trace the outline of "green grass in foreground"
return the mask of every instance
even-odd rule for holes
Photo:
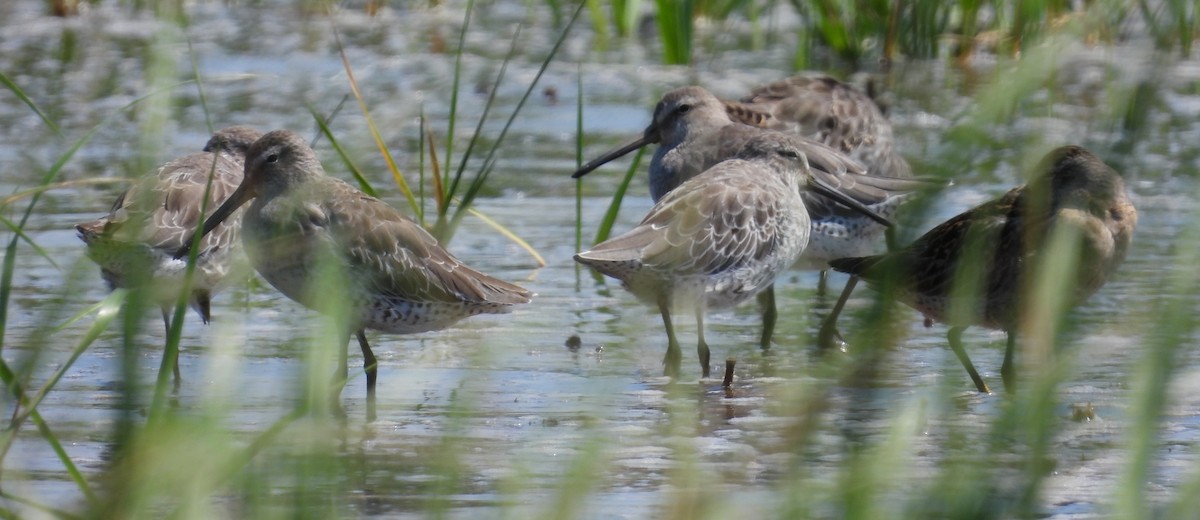
[[[152,386],[134,363],[145,346],[145,297],[120,291],[83,312],[67,308],[68,295],[78,291],[91,264],[65,266],[60,299],[36,312],[39,332],[15,349],[8,328],[20,255],[50,256],[26,232],[46,186],[55,186],[63,169],[108,120],[91,130],[54,141],[61,152],[23,199],[4,200],[5,252],[0,271],[0,377],[6,385],[5,404],[12,412],[0,436],[0,479],[36,480],[14,466],[12,448],[21,439],[47,444],[78,498],[66,501],[47,499],[21,485],[0,485],[0,513],[7,517],[114,518],[324,518],[373,514],[371,499],[405,510],[443,519],[465,505],[464,496],[488,495],[489,517],[586,518],[611,489],[608,479],[631,470],[612,462],[628,445],[608,428],[621,419],[603,415],[605,408],[581,405],[577,427],[560,427],[579,440],[562,454],[562,477],[545,487],[523,460],[515,460],[506,474],[480,485],[471,422],[489,414],[477,388],[507,383],[485,377],[463,383],[431,417],[437,431],[400,453],[378,453],[371,438],[405,434],[338,422],[327,412],[332,353],[329,330],[316,324],[311,345],[306,345],[296,402],[249,432],[229,430],[238,409],[233,396],[207,398],[194,408],[169,406],[162,372]],[[978,424],[961,419],[960,380],[954,376],[934,391],[892,401],[896,406],[856,420],[882,427],[847,443],[829,462],[833,392],[884,361],[889,352],[853,352],[851,356],[819,359],[782,377],[762,409],[778,421],[762,434],[780,436],[784,471],[755,480],[754,512],[782,518],[1031,518],[1040,516],[1048,479],[1055,470],[1054,438],[1067,424],[1058,395],[1080,353],[1065,348],[1032,367],[1015,395],[991,397],[997,404]],[[1191,293],[1198,282],[1193,260],[1200,254],[1200,219],[1192,213],[1178,235],[1161,293],[1146,315],[1145,353],[1127,379],[1129,427],[1121,437],[1121,473],[1108,514],[1121,518],[1190,518],[1200,506],[1200,472],[1194,470],[1160,506],[1147,502],[1147,481],[1153,471],[1168,389],[1196,332]],[[711,431],[710,403],[721,398],[682,384],[665,386],[650,435],[660,438],[671,466],[645,487],[656,491],[652,511],[631,511],[631,515],[673,518],[726,518],[744,513],[740,473],[711,471],[713,456],[692,440]],[[1009,4],[997,4],[994,25],[979,26],[974,15],[963,20],[964,37],[997,29],[1022,48],[1022,60],[1001,63],[990,83],[976,94],[977,106],[952,135],[975,136],[1008,119],[1018,100],[1050,83],[1060,45],[1034,45],[1058,37],[1059,43],[1094,37],[1094,19],[1109,20],[1111,5],[1098,4],[1056,30],[1062,6],[1021,3],[1032,7],[1016,16]],[[82,469],[39,410],[78,357],[115,323],[119,328],[122,361],[119,415],[104,430],[92,433],[113,451]],[[942,8],[914,1],[900,14],[887,11],[893,4],[812,3],[822,40],[848,59],[863,55],[862,41],[913,36],[912,43],[898,43],[895,52],[936,55],[936,38],[957,14],[979,13],[979,4],[965,1]],[[429,196],[447,239],[494,167],[493,150],[475,177],[467,178],[461,165],[451,178],[431,172]],[[1188,53],[1195,26],[1195,9],[1171,0],[1154,8],[1144,5],[1156,43]],[[171,113],[168,93],[194,84],[177,85],[172,64],[159,64],[145,96],[108,117],[127,116],[131,107],[154,102],[143,114],[148,137],[161,130]],[[859,314],[860,344],[883,344],[893,339],[892,308],[882,303]],[[47,359],[65,326],[93,314],[93,320],[64,359]],[[4,86],[45,123],[49,135],[62,132],[32,96],[4,75]],[[1032,341],[1054,344],[1076,332],[1070,319],[1049,308],[1050,330]],[[1112,95],[1114,127],[1124,123],[1137,96]],[[322,130],[352,172],[357,168],[326,125]],[[725,467],[758,464],[733,454],[719,460]],[[442,166],[451,163],[454,131],[447,131]],[[238,348],[233,341],[211,346],[216,357]],[[921,427],[944,428],[933,447]],[[414,214],[425,216],[425,206],[410,189]],[[954,144],[967,152],[979,143],[960,136]],[[864,399],[878,397],[892,389],[866,387]],[[614,223],[611,215],[596,233],[600,241]],[[369,117],[367,95],[357,94],[364,117]],[[169,34],[156,43],[169,48],[179,42]],[[174,330],[166,350],[178,349],[179,334]],[[431,158],[431,170],[450,173]],[[622,186],[638,171],[636,159]],[[849,16],[863,9],[878,16]]]

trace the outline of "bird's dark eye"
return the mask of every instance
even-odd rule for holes
[[[688,112],[692,108],[691,105],[687,104],[683,104],[678,107],[678,112],[682,114]]]
[[[278,154],[274,154],[267,155],[266,161],[267,163],[271,163],[272,164],[277,163],[279,158]]]
[[[785,157],[792,158],[794,159],[799,158],[799,154],[796,150],[788,149],[779,150],[779,154]]]

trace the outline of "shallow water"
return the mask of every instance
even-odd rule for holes
[[[512,128],[479,209],[518,233],[545,257],[545,267],[477,220],[467,219],[449,248],[471,265],[537,292],[536,300],[508,315],[474,317],[446,331],[405,337],[370,335],[380,362],[379,421],[364,426],[362,377],[350,381],[341,398],[351,417],[337,454],[342,513],[406,517],[437,506],[456,517],[549,512],[572,470],[594,449],[604,462],[585,483],[585,517],[659,517],[675,511],[696,491],[712,517],[779,512],[794,481],[818,497],[827,495],[863,447],[897,436],[909,444],[902,466],[908,473],[887,487],[907,509],[904,494],[929,487],[951,454],[968,452],[1008,407],[1001,394],[979,397],[944,342],[945,328],[924,328],[918,315],[906,310],[903,335],[868,379],[843,382],[814,351],[810,340],[835,295],[816,295],[816,272],[788,272],[779,287],[781,318],[772,350],[757,349],[758,319],[753,305],[710,315],[705,328],[715,359],[738,359],[733,395],[721,391],[719,378],[697,380],[691,320],[678,319],[685,351],[684,378],[674,386],[660,376],[665,339],[659,317],[611,282],[598,282],[575,266],[573,153],[577,70],[584,73],[586,155],[593,155],[640,131],[659,92],[694,80],[727,97],[783,75],[788,52],[727,50],[691,69],[661,67],[637,43],[595,52],[581,28],[541,81],[556,90],[556,99],[536,93]],[[967,141],[947,138],[986,106],[989,83],[939,63],[898,63],[891,77],[897,138],[918,174],[954,177],[929,214],[913,219],[912,234],[1020,183],[1022,167],[1051,145],[1086,144],[1123,172],[1140,213],[1135,248],[1116,279],[1075,312],[1078,327],[1064,339],[1069,372],[1057,390],[1058,425],[1051,440],[1054,465],[1037,507],[1052,519],[1106,514],[1125,468],[1125,441],[1137,416],[1133,374],[1146,356],[1182,229],[1191,221],[1200,146],[1200,62],[1163,60],[1157,68],[1143,44],[1133,40],[1113,49],[1067,46],[1054,89],[1034,88],[1008,116],[981,124],[986,134]],[[327,113],[350,92],[326,18],[277,4],[231,11],[219,2],[189,6],[190,29],[179,35],[155,19],[106,4],[69,20],[41,16],[43,3],[25,0],[0,4],[0,68],[62,126],[67,139],[58,139],[13,95],[0,95],[0,190],[9,193],[36,185],[43,171],[92,125],[104,127],[63,170],[62,180],[136,176],[160,161],[195,149],[208,133],[195,85],[173,87],[162,123],[155,123],[150,106],[103,119],[151,89],[145,75],[147,46],[155,37],[179,80],[191,79],[190,40],[214,125],[244,124],[316,134],[306,104]],[[323,320],[260,283],[216,297],[213,325],[203,326],[189,312],[181,345],[184,383],[175,400],[184,412],[222,408],[223,426],[244,443],[299,403],[312,340]],[[438,40],[455,41],[462,13],[453,6],[432,10],[387,10],[373,18],[351,9],[336,16],[349,59],[387,144],[415,183],[417,119],[423,108],[435,133],[445,134],[453,55],[433,51]],[[88,317],[32,350],[33,337],[104,297],[105,290],[70,226],[104,213],[122,184],[55,189],[42,198],[25,230],[57,265],[21,246],[3,351],[10,364],[36,358],[35,382],[60,365],[91,322]],[[74,365],[39,409],[85,475],[98,475],[106,468],[119,403],[121,334],[115,323]],[[541,24],[525,31],[485,134],[492,140],[555,37],[544,13],[531,13],[514,1],[482,7],[467,42],[456,150],[464,149],[485,99],[479,91],[496,73],[515,25],[536,18]],[[1179,351],[1146,493],[1161,504],[1194,475],[1200,429],[1200,372],[1195,348]],[[50,449],[29,426],[5,461],[5,490],[70,509],[81,498]],[[332,123],[333,131],[389,202],[404,207],[352,99]],[[1131,91],[1139,77],[1154,81],[1156,96],[1142,133],[1129,136],[1107,104]],[[615,164],[585,178],[584,237],[599,220],[624,167]],[[972,329],[963,337],[985,379],[998,385],[1004,334]],[[143,384],[157,372],[163,334],[155,313],[148,314],[138,340]],[[448,435],[463,473],[448,497],[433,496],[439,450]],[[637,178],[616,229],[628,229],[650,207],[644,177]],[[815,392],[823,397],[808,448],[794,454],[803,403]],[[852,337],[873,297],[863,289],[852,302],[842,328]],[[324,139],[317,148],[332,176],[350,177]],[[1014,453],[996,486],[1017,486],[1019,453]],[[813,499],[809,513],[835,517],[828,500]],[[1072,407],[1090,408],[1090,420],[1072,421]],[[982,58],[974,70],[984,77],[994,64]],[[25,198],[4,213],[17,220]]]

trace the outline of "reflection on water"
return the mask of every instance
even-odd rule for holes
[[[357,379],[342,394],[351,418],[338,459],[339,475],[352,482],[346,507],[368,514],[396,514],[429,508],[441,469],[436,456],[448,435],[458,439],[454,452],[464,475],[445,507],[453,517],[492,507],[539,511],[560,492],[565,474],[594,452],[604,461],[590,487],[594,516],[647,517],[677,502],[685,484],[712,493],[716,513],[777,512],[779,482],[799,482],[820,496],[871,446],[896,436],[911,444],[905,465],[918,490],[952,452],[969,453],[1008,407],[1001,396],[978,396],[944,343],[944,327],[924,328],[918,315],[905,309],[901,339],[864,376],[847,381],[834,376],[841,354],[819,357],[808,345],[833,296],[817,296],[815,272],[790,272],[779,286],[781,318],[772,350],[757,349],[758,317],[753,305],[709,316],[707,338],[715,353],[738,359],[734,394],[721,392],[719,379],[697,381],[694,359],[686,358],[683,381],[672,385],[660,376],[665,339],[658,316],[611,282],[598,282],[575,266],[573,186],[576,62],[583,62],[589,155],[641,131],[659,91],[691,81],[692,72],[628,62],[629,48],[593,54],[583,37],[571,40],[543,81],[557,90],[557,99],[535,97],[513,127],[479,208],[529,241],[549,263],[539,270],[525,253],[478,221],[468,220],[449,248],[473,266],[536,291],[535,302],[508,315],[474,317],[445,332],[408,336],[372,336],[380,363],[378,423],[361,426],[364,396]],[[1124,467],[1121,445],[1131,420],[1131,375],[1143,357],[1181,228],[1194,219],[1199,63],[1186,60],[1156,71],[1158,101],[1133,142],[1107,104],[1143,77],[1144,49],[1131,44],[1112,50],[1073,48],[1062,54],[1061,89],[1037,89],[980,135],[948,140],[977,114],[978,94],[989,84],[933,62],[898,65],[893,74],[897,136],[919,175],[952,175],[956,182],[914,226],[914,234],[1017,183],[1030,158],[1066,141],[1087,145],[1124,171],[1140,212],[1135,248],[1117,278],[1076,312],[1078,327],[1063,340],[1071,372],[1058,390],[1061,422],[1053,439],[1054,470],[1042,491],[1040,510],[1052,516],[1094,515],[1103,510]],[[349,92],[326,19],[278,6],[241,8],[235,18],[219,3],[195,5],[185,34],[163,36],[167,25],[105,4],[76,19],[42,18],[43,3],[27,0],[0,4],[0,67],[61,125],[67,140],[56,139],[30,110],[11,96],[0,96],[0,187],[7,193],[32,186],[77,136],[104,120],[102,129],[63,170],[63,179],[134,176],[163,159],[195,149],[208,132],[195,85],[171,88],[169,111],[158,128],[141,109],[103,120],[149,89],[144,69],[147,46],[156,41],[181,80],[191,78],[190,42],[215,126],[238,123],[313,131],[308,106],[327,113]],[[300,399],[310,341],[322,319],[260,284],[218,296],[211,327],[189,318],[184,329],[179,407],[199,413],[216,403],[227,406],[225,428],[247,439],[287,413]],[[373,19],[348,10],[337,18],[350,58],[379,127],[407,173],[416,172],[416,118],[423,108],[436,132],[445,132],[453,56],[432,51],[435,38],[456,38],[461,12],[396,9]],[[26,230],[54,263],[23,246],[17,262],[4,354],[11,364],[33,359],[41,376],[62,363],[91,320],[74,324],[38,349],[29,348],[48,323],[59,323],[106,294],[70,225],[103,213],[121,185],[54,190],[41,200]],[[119,396],[121,337],[115,324],[72,368],[39,409],[85,474],[102,471]],[[1163,499],[1188,478],[1200,432],[1197,353],[1182,351],[1152,471],[1150,497]],[[477,90],[498,71],[496,49],[529,14],[510,6],[489,8],[468,41],[458,142],[468,138],[485,99]],[[6,461],[6,480],[49,503],[72,503],[78,492],[44,442],[27,428]],[[788,60],[741,55],[743,62],[718,61],[695,72],[697,80],[728,97],[779,76]],[[334,132],[391,203],[403,206],[352,102],[333,121]],[[498,92],[499,113],[507,115],[555,34],[535,26]],[[623,167],[616,164],[586,178],[585,237],[599,220]],[[1004,334],[973,329],[964,338],[985,379],[998,382]],[[145,383],[157,372],[162,338],[150,315],[137,340],[146,347],[138,361]],[[636,180],[616,228],[629,229],[650,206],[644,178]],[[858,293],[842,327],[851,334],[873,302],[871,292]],[[349,177],[324,140],[317,147],[331,174]],[[1091,407],[1090,417],[1072,421],[1072,406]],[[681,342],[689,345],[694,326],[681,320]],[[829,505],[796,505],[825,516]],[[484,126],[495,137],[499,123]]]

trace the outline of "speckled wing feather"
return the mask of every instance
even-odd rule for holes
[[[1021,247],[1018,234],[1021,227],[1016,203],[1024,189],[1018,186],[999,198],[982,204],[958,215],[932,229],[909,246],[893,253],[868,257],[840,259],[829,262],[833,269],[859,276],[871,283],[879,284],[891,273],[904,288],[921,294],[943,296],[949,294],[961,270],[956,267],[969,247]],[[989,274],[988,286],[994,285],[993,281],[1006,276],[1015,276],[1020,263],[1008,266],[979,266]],[[980,251],[980,261],[991,262],[996,255]],[[1003,256],[1020,259],[1016,254]]]
[[[324,177],[325,184],[319,192],[326,196],[322,205],[331,237],[343,253],[351,270],[367,282],[375,292],[415,302],[460,302],[514,304],[530,302],[529,291],[471,269],[438,245],[437,240],[420,226],[380,200],[362,193],[340,180]]]
[[[153,212],[149,229],[154,231],[152,235],[145,238],[145,242],[155,247],[172,251],[180,247],[207,215],[211,213],[235,191],[242,178],[242,165],[220,155],[204,153],[190,155],[176,162],[170,163],[159,170],[160,182],[155,188],[162,198],[162,205]],[[201,242],[201,251],[206,251],[219,244],[231,244],[237,237],[229,235],[238,233],[239,222],[235,219],[204,236]],[[206,189],[208,189],[208,199],[203,216],[200,212]],[[173,174],[167,169],[175,164],[178,168]],[[213,176],[211,187],[207,186],[210,172]]]
[[[911,196],[914,192],[940,186],[944,183],[920,179],[907,179],[870,175],[860,163],[825,144],[797,135],[784,134],[789,142],[805,155],[814,177],[866,206],[880,204],[895,196]],[[723,158],[733,157],[754,136],[760,134],[761,130],[736,124],[726,126],[719,132],[699,140],[691,149],[706,151],[705,163],[714,164]],[[822,196],[806,194],[805,198],[806,208],[814,220],[828,219],[834,216],[850,219],[862,218],[858,212]]]
[[[899,207],[900,203],[916,197],[920,191],[934,189],[945,185],[945,183],[926,180],[882,177],[867,174],[834,176],[815,170],[813,175],[886,218]],[[814,221],[823,221],[841,218],[848,220],[862,218],[862,214],[826,197],[809,192],[803,194],[807,211]]]
[[[867,173],[863,165],[853,159],[823,143],[802,136],[785,134],[789,142],[805,155],[813,172],[828,183],[837,184],[841,182],[833,179],[849,174],[863,174]],[[720,132],[707,138],[711,141],[696,143],[710,150],[718,159],[709,163],[714,164],[721,160],[735,157],[739,150],[752,138],[760,134],[762,130],[744,125],[735,124],[723,127]]]
[[[810,74],[788,78],[755,88],[750,94],[741,99],[742,107],[731,109],[730,116],[734,119],[753,126],[797,134],[822,142],[864,163],[872,174],[891,177],[911,177],[911,168],[903,158],[894,152],[891,123],[873,98],[849,85],[824,74]]]
[[[210,215],[236,188],[241,180],[241,165],[225,157],[209,153],[195,153],[167,163],[158,169],[155,175],[134,186],[118,197],[108,218],[106,233],[114,234],[118,240],[139,242],[164,251],[176,251],[202,220],[200,212],[209,174],[214,174],[206,210]],[[223,225],[204,237],[201,243],[201,251],[206,251],[219,244],[231,244],[235,237],[226,236],[237,231],[236,219],[229,225]],[[120,227],[140,218],[145,219],[136,238],[121,235]]]
[[[1063,295],[1078,303],[1099,289],[1122,261],[1138,219],[1118,174],[1085,149],[1067,145],[1049,153],[1038,168],[1044,172],[1025,186],[1014,188],[1000,198],[971,209],[938,226],[901,251],[883,256],[839,259],[830,263],[837,270],[858,274],[876,284],[890,273],[901,291],[900,297],[930,318],[956,325],[976,325],[1011,331],[1022,310],[1018,296],[1028,283],[1045,281],[1024,278],[1035,274],[1029,268],[1039,264],[1041,255],[1064,253],[1070,251],[1046,246],[1046,240],[1059,229],[1068,230],[1079,255],[1065,258],[1055,256],[1055,262],[1066,262],[1074,273],[1055,276],[1075,276],[1074,280],[1055,280],[1071,293]]]
[[[858,148],[876,146],[879,133],[876,127],[884,116],[872,99],[848,85],[826,75],[805,75],[780,80],[756,88],[740,101],[750,104],[767,106],[770,118],[760,121],[759,126],[796,133],[814,138],[847,154]]]
[[[753,167],[749,162],[732,160],[717,165],[702,176],[692,180],[665,196],[636,228],[627,233],[598,245],[588,252],[588,257],[609,260],[640,259],[642,264],[655,269],[681,274],[713,274],[735,268],[742,262],[767,256],[775,247],[776,228],[771,212],[784,211],[775,205],[750,202],[741,198],[750,196],[752,184],[761,186],[761,179],[746,174],[744,169]]]

